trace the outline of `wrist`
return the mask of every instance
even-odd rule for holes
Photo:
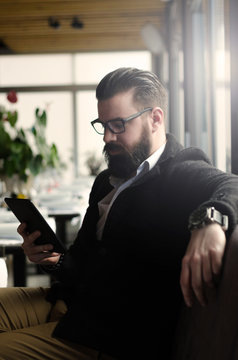
[[[210,224],[219,224],[225,232],[228,228],[228,216],[226,215],[221,214],[220,211],[217,210],[213,207],[201,207],[193,211],[189,218],[189,220],[188,229],[191,231],[195,229],[199,229],[204,227]]]
[[[64,252],[63,254],[61,254],[59,258],[57,263],[53,265],[45,265],[45,268],[47,268],[47,270],[52,271],[58,270],[61,266],[63,262],[64,258],[64,254],[65,256]]]

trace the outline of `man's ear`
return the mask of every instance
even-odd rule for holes
[[[164,120],[164,115],[163,110],[159,107],[154,107],[152,111],[152,129],[153,131],[157,131],[158,128],[163,124]]]

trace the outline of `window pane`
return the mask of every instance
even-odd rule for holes
[[[35,55],[1,56],[0,59],[0,85],[5,86],[50,85],[62,85],[72,83],[71,58],[71,54],[58,54],[56,55]]]
[[[76,84],[97,84],[106,74],[115,69],[121,67],[135,67],[146,70],[151,70],[151,54],[147,51],[137,51],[133,52],[97,53],[91,53],[77,54],[75,59],[76,67]]]
[[[79,169],[80,174],[89,175],[89,170],[86,164],[88,157],[93,155],[98,160],[103,160],[102,150],[104,145],[103,140],[103,135],[97,134],[91,125],[91,121],[97,118],[97,104],[95,96],[95,91],[86,91],[82,92],[77,92],[77,110],[78,130],[77,135],[78,147]]]
[[[214,146],[214,164],[223,171],[230,171],[230,151],[231,145],[230,141],[231,137],[230,119],[231,115],[230,110],[230,73],[229,62],[230,64],[229,54],[226,50],[227,46],[226,42],[225,23],[225,0],[217,0],[210,2],[206,1],[209,11],[207,15],[207,22],[210,26],[208,36],[211,36],[208,46],[212,45],[210,57],[211,81],[211,115],[212,135]]]

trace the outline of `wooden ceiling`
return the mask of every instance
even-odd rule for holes
[[[147,49],[140,34],[143,25],[148,22],[153,24],[159,28],[163,27],[166,2],[161,0],[61,0],[0,0],[0,53],[15,53],[19,54],[30,53],[53,53],[89,51],[139,50]],[[72,21],[75,17],[84,24],[82,28],[75,28],[71,26]],[[49,17],[59,22],[60,26],[56,28],[49,26]]]

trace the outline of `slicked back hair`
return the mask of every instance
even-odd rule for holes
[[[159,106],[163,110],[165,118],[167,113],[168,99],[167,92],[165,88],[161,83],[158,78],[155,74],[149,71],[140,70],[135,68],[128,67],[124,67],[113,71],[107,74],[100,82],[97,87],[96,92],[96,97],[98,101],[101,101],[109,99],[115,95],[133,89],[134,93],[133,97],[135,103],[141,105],[145,108],[146,107],[152,107]]]

